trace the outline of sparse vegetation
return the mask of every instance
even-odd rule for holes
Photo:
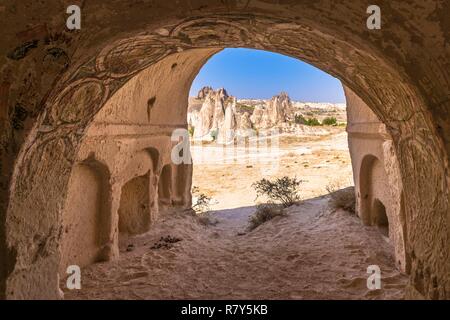
[[[250,114],[250,116],[253,112],[255,108],[255,107],[250,105],[240,104],[238,103],[236,106],[239,112],[246,112]]]
[[[272,181],[264,178],[252,184],[252,187],[257,191],[257,197],[263,196],[267,196],[271,202],[280,202],[285,208],[290,206],[294,204],[300,200],[299,187],[302,181],[295,178],[290,178],[286,176]]]
[[[337,119],[334,117],[326,117],[322,120],[322,124],[324,125],[331,126],[336,126],[337,124]]]
[[[193,201],[192,208],[197,214],[205,213],[209,211],[212,198],[201,192],[200,191],[198,187],[194,186],[192,188]]]
[[[212,198],[201,192],[198,187],[194,186],[192,187],[193,203],[192,208],[195,212],[199,223],[206,226],[215,225],[219,222],[216,220],[211,218],[210,212],[210,205],[212,201]]]
[[[272,204],[264,204],[262,205],[258,205],[256,211],[249,219],[249,224],[248,229],[249,231],[253,230],[262,224],[278,216],[285,216],[286,214],[282,207],[278,205]]]
[[[214,142],[217,138],[218,134],[218,130],[216,128],[215,130],[211,130],[210,133],[211,136]]]
[[[188,129],[188,130],[190,137],[193,137],[194,135],[195,128],[193,126],[189,126]]]
[[[338,209],[342,209],[347,211],[353,214],[356,212],[356,205],[355,192],[354,187],[350,187],[342,189],[340,189],[339,185],[334,183],[330,183],[326,188],[326,189],[330,196],[330,203],[333,209],[337,210]]]
[[[314,117],[306,118],[301,114],[296,114],[294,117],[294,122],[297,124],[301,124],[309,126],[318,126],[322,125],[318,119]],[[309,114],[308,112],[307,114]],[[311,115],[313,115],[312,113]]]
[[[305,124],[307,121],[304,116],[300,114],[296,114],[294,117],[294,122],[297,124]]]
[[[312,118],[308,118],[305,123],[305,125],[310,126],[320,126],[321,124],[319,120],[317,118],[313,117]]]

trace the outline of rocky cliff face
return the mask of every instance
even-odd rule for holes
[[[239,129],[251,129],[253,126],[253,124],[251,120],[251,116],[250,113],[246,112],[244,112],[241,117],[238,118],[238,124],[237,124]]]
[[[210,92],[214,91],[212,87],[208,86],[207,86],[205,87],[204,87],[199,91],[197,95],[197,99],[205,99],[209,92]]]
[[[220,143],[228,143],[232,141],[234,137],[237,126],[236,117],[236,98],[232,97],[231,102],[227,103],[224,114],[223,122],[221,124],[218,128],[218,134],[217,141]]]
[[[188,110],[188,123],[194,132],[192,138],[203,140],[215,140],[220,143],[226,143],[233,139],[234,134],[244,135],[248,129],[260,129],[279,128],[283,131],[290,132],[298,131],[305,132],[309,132],[311,128],[305,128],[295,124],[295,115],[315,111],[320,114],[328,111],[345,112],[345,105],[321,104],[322,103],[307,104],[297,102],[293,103],[287,93],[283,92],[273,97],[269,100],[238,100],[234,97],[229,95],[225,89],[221,89],[215,90],[210,87],[204,87],[199,92],[195,98],[191,98]],[[313,129],[317,131],[321,131],[317,128]]]
[[[267,106],[267,114],[268,120],[271,125],[276,125],[281,124],[288,121],[288,120],[292,120],[293,116],[293,109],[291,100],[287,93],[283,92],[278,95],[273,97],[268,101]]]
[[[283,92],[273,97],[268,101],[262,104],[257,104],[250,118],[255,128],[268,128],[280,125],[294,119],[294,112],[292,103],[287,93]]]
[[[204,101],[200,110],[196,116],[191,118],[191,125],[194,129],[194,137],[201,138],[209,133],[212,127],[215,107],[215,102],[212,96],[207,95]]]
[[[188,117],[188,124],[194,131],[193,135],[195,139],[208,140],[212,140],[216,138],[218,134],[224,127],[235,126],[233,102],[235,99],[229,96],[225,89],[222,88],[214,91],[211,87],[204,87],[199,92],[196,99],[199,100],[204,96],[203,102],[199,111],[195,110],[190,110]],[[226,117],[226,111],[230,108],[228,117]]]

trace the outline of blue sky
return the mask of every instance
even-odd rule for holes
[[[302,61],[279,54],[259,50],[235,48],[230,48],[222,51],[212,57],[202,68],[192,84],[190,95],[194,97],[202,87],[208,85],[217,88],[224,87],[230,95],[242,98],[268,99],[282,91],[286,91],[294,101],[345,103],[345,99],[342,86],[339,80],[324,72]]]

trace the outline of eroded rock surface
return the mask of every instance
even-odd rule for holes
[[[203,87],[195,98],[190,97],[188,111],[188,123],[194,133],[192,138],[203,140],[214,140],[219,143],[229,143],[234,137],[249,135],[252,128],[255,132],[261,129],[278,129],[283,132],[297,133],[301,134],[306,132],[326,135],[327,131],[322,128],[309,128],[296,121],[296,116],[301,116],[304,120],[308,113],[323,119],[327,114],[337,115],[340,122],[345,122],[345,104],[292,102],[288,94],[283,92],[267,100],[243,99],[239,100],[232,96],[228,96],[225,89],[214,90],[209,87]],[[203,100],[199,98],[208,92]]]

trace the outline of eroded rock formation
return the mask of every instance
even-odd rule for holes
[[[200,100],[204,100],[209,93],[214,91],[212,87],[208,86],[201,88],[199,92],[198,93],[196,98]]]
[[[271,125],[278,125],[284,123],[289,120],[292,120],[293,116],[292,104],[290,99],[287,93],[283,92],[276,96],[275,96],[268,102],[266,110],[268,119]]]
[[[237,107],[237,98],[228,95],[224,88],[215,91],[210,87],[204,87],[199,92],[194,102],[192,99],[188,111],[188,123],[194,130],[194,139],[212,140],[211,134],[219,135],[223,138],[216,140],[220,143],[224,142],[225,131],[229,131],[227,135],[230,136],[225,140],[231,139],[232,131],[237,132],[249,129],[265,129],[277,126],[281,126],[287,122],[293,120],[295,113],[292,103],[287,93],[282,93],[273,97],[267,101],[263,101],[255,106],[250,106],[240,103]],[[198,108],[199,101],[203,101],[201,108]]]
[[[199,92],[197,98],[202,97],[206,92],[206,95],[201,106],[200,110],[192,110],[193,115],[189,115],[189,124],[194,130],[194,138],[209,140],[217,138],[219,131],[223,130],[225,126],[231,126],[235,127],[234,116],[234,108],[230,109],[227,124],[225,121],[225,113],[230,104],[232,104],[234,100],[228,96],[226,90],[222,88],[215,91],[208,87],[204,87]]]

